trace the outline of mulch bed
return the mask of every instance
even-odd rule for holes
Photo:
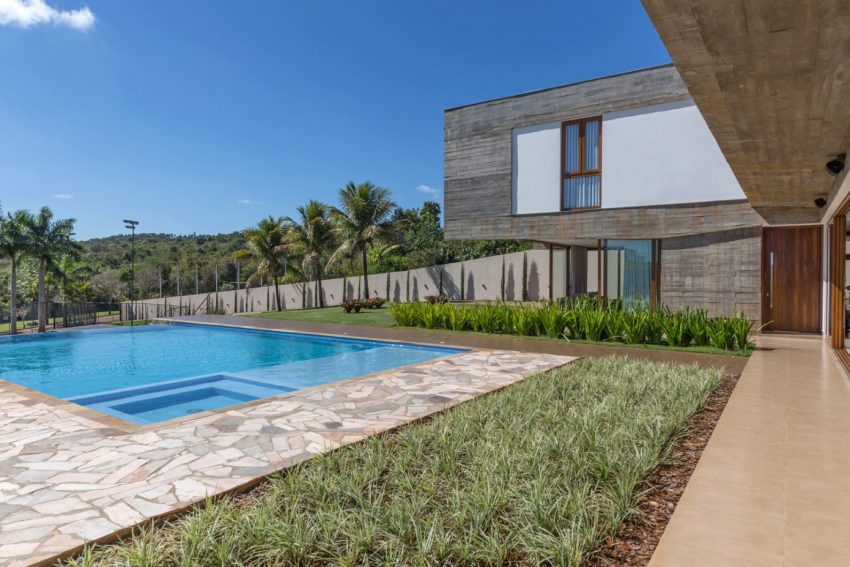
[[[602,548],[587,564],[593,567],[627,566],[631,567],[644,566],[648,564],[702,453],[738,380],[739,375],[728,374],[723,377],[721,384],[710,397],[705,408],[696,414],[689,423],[689,434],[678,440],[674,446],[670,463],[660,467],[649,476],[646,483],[652,487],[637,507],[636,511],[622,527],[619,536],[607,539]]]

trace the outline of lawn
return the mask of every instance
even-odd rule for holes
[[[354,325],[374,327],[391,327],[396,326],[395,322],[387,308],[372,310],[363,310],[359,313],[345,313],[341,307],[313,308],[312,309],[276,311],[247,314],[245,316],[257,317],[282,320]],[[660,350],[670,350],[706,354],[715,354],[729,356],[749,356],[752,350],[730,351],[707,346],[674,347],[663,345],[639,344],[626,344],[619,342],[604,341],[570,340],[573,343],[625,348]],[[543,336],[524,337],[520,338],[547,341],[563,341],[566,339],[553,339]],[[472,334],[488,336],[484,333],[478,333],[471,331],[453,331],[440,329],[441,332],[452,333]],[[419,327],[403,327],[410,330],[417,330]]]
[[[86,550],[72,565],[421,565],[538,564],[579,565],[593,556],[607,538],[615,535],[645,492],[647,476],[670,456],[672,443],[686,432],[689,420],[721,382],[720,371],[616,357],[583,360],[554,371],[538,374],[498,392],[461,405],[424,420],[317,457],[274,477],[245,497],[210,501],[184,516],[158,527],[149,527],[120,544]]]
[[[254,314],[245,314],[251,316],[282,320],[303,321],[319,323],[342,324],[349,324],[376,327],[391,327],[396,325],[387,308],[373,309],[364,309],[359,313],[345,313],[341,307],[322,308],[299,310],[272,311]]]

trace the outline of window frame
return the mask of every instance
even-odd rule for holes
[[[651,240],[650,294],[650,306],[653,310],[662,307],[661,299],[662,261],[662,239],[610,239],[614,240]],[[598,239],[597,268],[597,281],[599,298],[610,299],[607,293],[609,274],[607,259],[607,255],[610,251],[608,244],[608,239]],[[622,297],[621,290],[618,296]],[[618,278],[618,289],[619,287],[619,276]]]
[[[602,196],[602,152],[603,120],[601,115],[561,122],[560,167],[560,177],[559,198],[561,211],[577,211],[601,208]],[[565,207],[564,198],[564,185],[567,179],[581,177],[589,177],[595,175],[599,175],[599,205],[595,205],[583,207]],[[598,152],[597,161],[598,167],[594,169],[585,169],[586,158],[585,143],[585,124],[590,121],[598,121],[599,125],[598,138]],[[579,167],[578,171],[570,173],[566,171],[566,130],[569,125],[579,125],[579,153],[578,157]]]

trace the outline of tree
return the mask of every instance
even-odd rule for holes
[[[339,193],[341,208],[333,208],[330,215],[341,243],[331,258],[331,264],[348,254],[359,251],[362,255],[362,265],[364,281],[365,299],[369,299],[368,270],[368,249],[390,225],[388,218],[395,205],[389,197],[389,191],[367,182],[359,184],[350,181]]]
[[[10,334],[17,334],[17,270],[19,262],[30,246],[30,238],[28,232],[28,214],[24,211],[19,211],[14,214],[10,213],[5,217],[0,217],[0,256],[8,258],[11,264],[10,287]]]
[[[30,244],[25,252],[36,261],[38,266],[38,331],[43,333],[46,329],[47,319],[47,307],[46,278],[48,270],[54,271],[59,269],[59,261],[64,256],[79,258],[81,251],[80,246],[73,241],[75,219],[66,219],[54,220],[53,212],[48,207],[44,207],[35,215],[26,214],[26,224],[30,237]]]
[[[91,284],[99,299],[103,299],[110,303],[116,302],[120,298],[123,287],[123,283],[119,275],[118,270],[111,270],[94,275],[91,279]]]
[[[91,288],[91,278],[95,275],[96,271],[88,261],[82,260],[76,255],[70,255],[64,254],[54,264],[52,269],[47,274],[48,284],[60,290],[62,298],[67,301],[86,300],[90,294]]]
[[[320,307],[324,307],[324,303],[322,283],[322,274],[326,266],[328,256],[336,245],[336,240],[329,219],[330,208],[326,205],[314,200],[310,200],[307,205],[296,208],[299,214],[299,223],[287,218],[290,224],[289,232],[292,247],[302,258],[302,273],[308,277],[312,276],[316,278],[318,287],[318,303]]]
[[[403,252],[408,261],[408,269],[448,263],[447,247],[440,221],[441,208],[438,203],[431,201],[425,201],[420,209],[396,209],[393,216],[395,231],[399,236]]]
[[[289,259],[287,241],[287,227],[290,222],[285,218],[270,217],[263,219],[254,227],[245,230],[244,234],[247,240],[247,248],[236,252],[235,256],[237,260],[252,259],[256,261],[256,267],[253,273],[246,282],[249,287],[257,284],[263,279],[270,280],[274,283],[276,303],[279,312],[282,308],[279,286],[279,277],[285,273]]]

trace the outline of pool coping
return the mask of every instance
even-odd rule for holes
[[[274,333],[306,335],[346,339],[353,341],[364,341],[441,348],[457,348],[459,352],[420,362],[408,364],[346,378],[244,402],[220,407],[213,409],[147,424],[137,424],[110,414],[6,380],[0,378],[0,384],[16,392],[37,402],[45,403],[65,410],[110,428],[118,429],[126,433],[137,433],[159,428],[165,425],[179,424],[193,419],[206,417],[226,411],[237,411],[254,406],[266,400],[288,398],[300,393],[309,393],[331,384],[343,385],[357,380],[370,378],[391,371],[431,364],[471,352],[490,350],[470,347],[456,347],[444,344],[418,343],[380,339],[359,338],[345,335],[313,332],[293,331],[282,329],[268,329],[243,325],[207,322],[186,321],[168,318],[158,318],[151,321],[172,325],[198,325],[236,329],[244,329]]]

